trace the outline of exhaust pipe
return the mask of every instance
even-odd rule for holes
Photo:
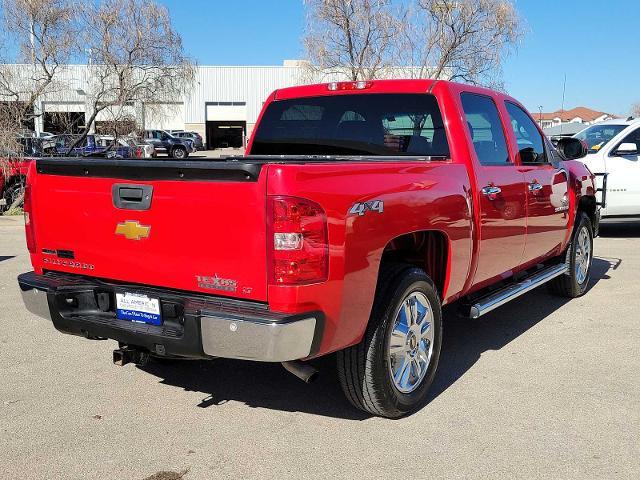
[[[290,361],[282,362],[282,365],[286,370],[302,380],[306,383],[311,383],[316,380],[319,374],[318,370],[310,365],[306,363],[297,360],[295,361]]]
[[[149,358],[149,354],[143,351],[131,348],[125,346],[119,349],[113,350],[113,363],[119,366],[123,366],[129,363],[134,363],[139,366],[143,366],[147,364]]]

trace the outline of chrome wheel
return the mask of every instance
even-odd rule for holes
[[[432,357],[434,341],[433,312],[429,300],[422,292],[413,292],[404,299],[396,313],[388,344],[388,356],[389,374],[396,389],[402,393],[410,393],[419,387],[427,372]]]
[[[576,279],[579,284],[583,284],[587,278],[589,271],[591,256],[591,245],[589,232],[586,226],[583,226],[578,234],[576,242],[575,255],[575,269]]]

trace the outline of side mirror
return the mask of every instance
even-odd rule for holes
[[[586,156],[587,152],[587,147],[585,143],[577,138],[569,137],[565,137],[558,140],[556,147],[560,154],[567,160],[573,160],[582,158]]]
[[[619,145],[617,149],[615,150],[614,154],[617,155],[621,156],[628,155],[637,155],[638,153],[637,146],[635,143],[627,142]]]
[[[520,158],[522,163],[536,163],[538,160],[538,155],[532,147],[528,147],[520,149],[519,154],[520,152]]]

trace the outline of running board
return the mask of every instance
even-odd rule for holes
[[[566,262],[555,266],[545,268],[518,282],[510,285],[477,300],[477,302],[470,307],[469,317],[475,319],[481,316],[535,288],[567,272],[568,268]]]

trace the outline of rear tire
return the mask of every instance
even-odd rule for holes
[[[572,237],[571,242],[566,253],[568,257],[569,271],[551,281],[549,285],[552,291],[556,294],[570,298],[575,298],[581,296],[586,292],[589,282],[593,257],[593,230],[591,222],[588,216],[581,212],[579,215]]]
[[[433,283],[422,269],[394,265],[386,268],[381,274],[368,327],[361,342],[337,353],[337,366],[340,383],[347,398],[355,407],[377,416],[397,418],[416,410],[424,404],[437,367],[442,341],[442,318],[440,301]]]

